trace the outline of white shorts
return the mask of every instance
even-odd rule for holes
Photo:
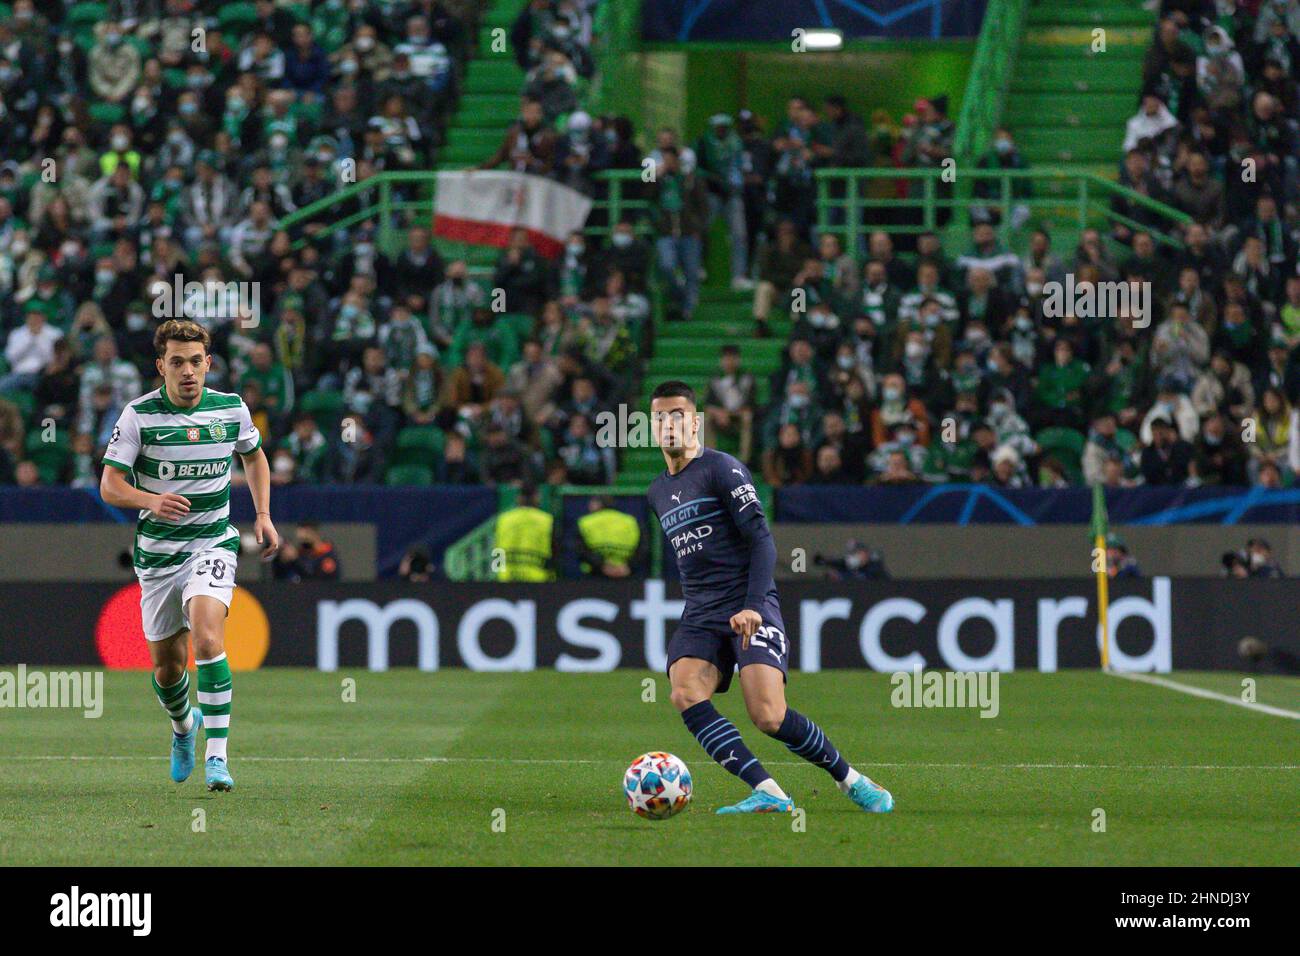
[[[237,558],[230,550],[214,548],[196,553],[182,565],[166,573],[141,579],[141,602],[143,629],[147,640],[153,642],[166,639],[189,627],[188,601],[197,594],[217,598],[229,610],[234,590]]]

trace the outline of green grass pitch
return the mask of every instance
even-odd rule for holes
[[[636,671],[587,676],[544,671],[514,674],[269,670],[236,674],[230,762],[238,788],[231,794],[208,794],[199,768],[185,785],[167,779],[168,726],[143,673],[107,673],[104,716],[92,720],[68,710],[0,710],[0,864],[73,865],[404,864],[1295,865],[1300,784],[1296,721],[1093,672],[1003,674],[998,717],[984,720],[975,710],[893,708],[888,675],[862,671],[792,675],[790,703],[817,720],[852,762],[894,791],[898,805],[891,815],[864,815],[840,795],[828,777],[747,725],[738,688],[716,700],[806,814],[799,828],[789,816],[717,817],[712,810],[744,796],[744,785],[706,759],[671,707],[664,676]],[[620,789],[622,773],[634,757],[655,748],[685,759],[696,781],[693,804],[678,817],[656,824],[631,815]],[[1258,701],[1290,710],[1300,709],[1300,679],[1260,677]],[[1173,674],[1178,681],[1239,695],[1242,674]],[[355,680],[356,702],[343,701],[343,679]],[[656,702],[642,701],[646,679],[653,680]],[[1096,832],[1097,808],[1105,812],[1105,832]]]

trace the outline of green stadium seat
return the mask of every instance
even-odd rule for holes
[[[1045,452],[1050,451],[1070,453],[1077,457],[1082,455],[1085,439],[1082,433],[1072,428],[1051,427],[1043,429],[1035,436],[1035,440]]]
[[[109,12],[107,4],[95,2],[81,2],[73,5],[68,11],[66,23],[73,28],[83,27],[92,29],[98,23],[109,19]]]
[[[0,392],[0,400],[8,401],[17,407],[24,422],[30,421],[35,409],[35,397],[29,392]]]
[[[315,102],[296,102],[290,108],[290,113],[297,118],[302,126],[309,128],[314,128],[318,126],[323,115],[324,105],[321,101]]]
[[[126,109],[120,104],[102,101],[93,103],[89,106],[88,112],[93,121],[108,126],[118,123],[124,120],[127,114]]]
[[[37,468],[43,483],[54,484],[58,482],[70,457],[69,437],[66,429],[55,429],[55,441],[50,442],[44,441],[44,429],[31,430],[27,437],[26,444],[27,456]]]
[[[504,313],[499,321],[509,326],[515,334],[521,343],[533,334],[535,322],[533,317],[526,313]]]
[[[336,390],[318,389],[306,393],[298,398],[298,410],[312,414],[323,432],[333,433],[344,410],[345,405],[342,392]]]
[[[385,485],[412,485],[425,486],[433,484],[433,473],[431,468],[418,465],[393,465],[386,470]]]
[[[1121,428],[1116,431],[1115,439],[1117,444],[1123,453],[1127,454],[1131,452],[1139,443],[1137,436],[1131,431],[1127,429]]]
[[[1061,465],[1069,481],[1073,484],[1079,483],[1082,475],[1081,462],[1085,439],[1081,432],[1068,428],[1055,427],[1043,429],[1035,437],[1044,455],[1055,458]]]
[[[256,6],[252,3],[244,2],[228,4],[221,7],[218,16],[218,23],[223,32],[227,32],[241,36],[250,30],[258,21]]]
[[[437,459],[442,455],[445,436],[443,430],[435,426],[408,426],[399,431],[392,461],[394,465],[413,465],[431,468]]]

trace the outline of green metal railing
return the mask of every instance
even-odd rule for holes
[[[944,181],[944,170],[932,168],[825,169],[816,171],[818,229],[842,236],[847,250],[861,250],[866,234],[878,230],[896,234],[915,234],[942,229],[941,212],[950,210],[954,223],[964,229],[967,221],[955,215],[979,206],[1001,211],[1001,239],[1008,244],[1013,236],[1011,209],[1025,205],[1039,222],[1046,218],[1074,220],[1079,229],[1117,225],[1150,232],[1157,243],[1181,249],[1175,229],[1192,221],[1188,214],[1082,169],[983,170],[957,167],[956,182]],[[1155,214],[1155,225],[1142,224],[1109,208],[1116,195]],[[993,182],[995,196],[980,199],[968,193],[977,182]],[[905,198],[881,196],[872,184],[881,181],[901,188],[882,191],[907,193]],[[1017,197],[1016,184],[1029,182],[1033,195]],[[885,215],[877,214],[878,209],[891,211]]]
[[[437,187],[437,171],[409,171],[405,172],[384,172],[347,186],[283,218],[275,225],[278,230],[306,229],[313,224],[319,226],[313,236],[326,237],[373,219],[377,228],[377,246],[381,252],[391,255],[400,251],[404,240],[401,230],[405,224],[416,223],[426,225],[431,224]],[[593,210],[602,210],[605,215],[593,217],[605,225],[588,227],[586,233],[597,236],[607,235],[621,218],[645,209],[647,202],[634,196],[641,177],[640,170],[617,170],[597,174],[594,178],[606,186],[605,195],[594,200]],[[410,186],[417,198],[400,198],[393,187]],[[353,203],[361,207],[345,216],[338,215],[338,207]],[[300,249],[311,240],[303,234],[293,242],[294,251]],[[642,223],[642,231],[649,231],[648,224]],[[408,214],[404,222],[401,214]]]
[[[1027,14],[1028,0],[989,0],[977,43],[958,121],[954,145],[954,155],[960,165],[968,165],[988,150],[993,132],[1000,123]]]

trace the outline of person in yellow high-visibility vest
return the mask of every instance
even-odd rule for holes
[[[589,512],[578,521],[579,545],[583,573],[596,577],[623,578],[629,575],[642,556],[642,537],[640,524],[634,517],[614,508],[610,498],[598,495],[589,499]]]
[[[498,581],[521,582],[542,582],[554,580],[555,576],[551,566],[553,554],[554,519],[550,513],[539,508],[537,490],[531,486],[524,486],[519,492],[516,506],[498,515],[495,527],[495,547],[499,552],[493,560],[504,559],[497,571]]]

